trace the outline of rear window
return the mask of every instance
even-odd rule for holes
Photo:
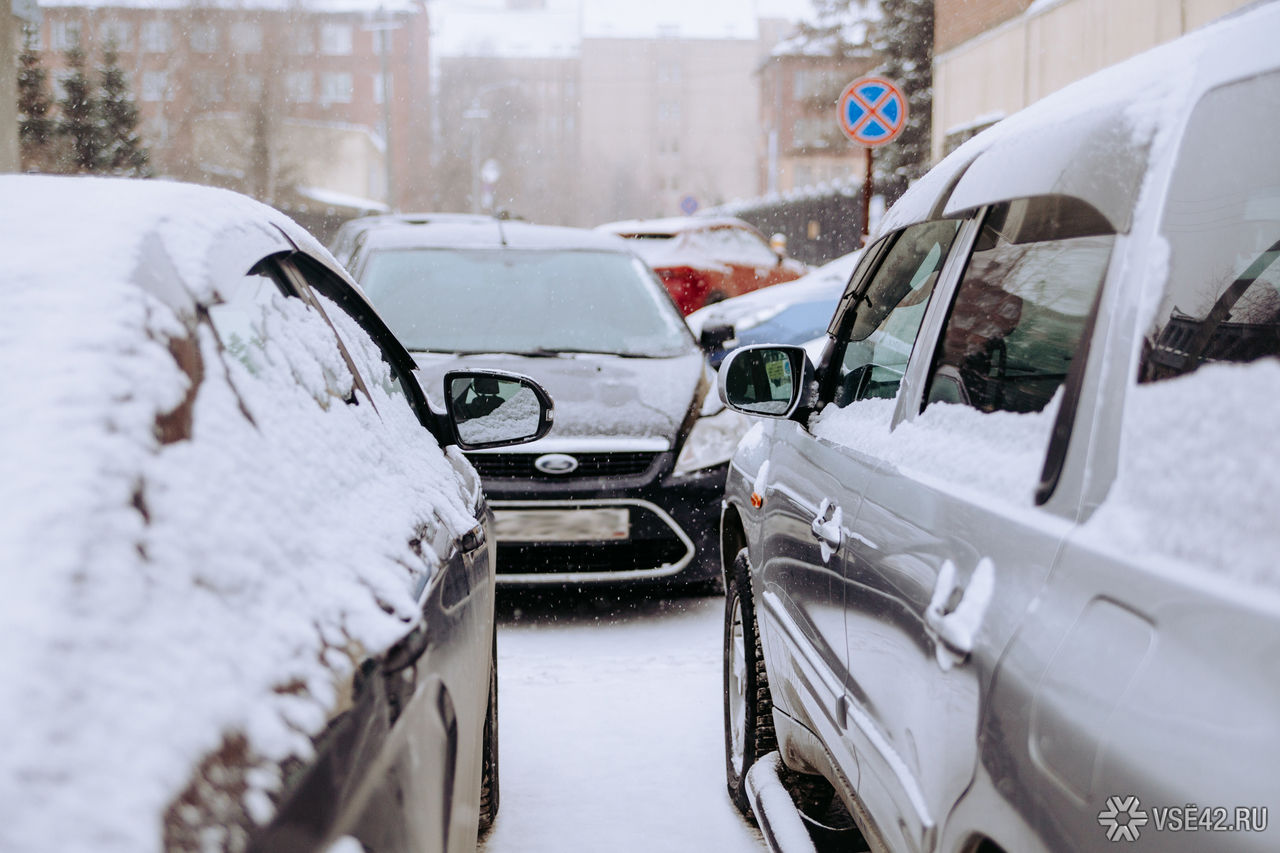
[[[1186,374],[1209,362],[1246,362],[1280,354],[1280,161],[1275,152],[1275,140],[1280,134],[1280,73],[1271,73],[1218,88],[1205,96],[1191,113],[1163,214],[1162,230],[1170,249],[1167,289],[1145,347],[1139,379],[1150,381]]]

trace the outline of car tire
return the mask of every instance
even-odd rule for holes
[[[498,696],[496,642],[495,635],[494,650],[490,671],[488,699],[483,734],[481,791],[479,821],[479,831],[481,836],[490,829],[497,815],[499,808]]]
[[[736,807],[745,815],[751,814],[745,776],[757,759],[777,748],[772,712],[773,708],[751,592],[750,569],[747,549],[743,548],[736,555],[726,587],[724,630],[724,728],[727,790]]]
[[[707,296],[704,305],[712,305],[724,301],[727,297],[725,293],[718,290],[713,290]]]

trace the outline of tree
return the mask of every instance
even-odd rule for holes
[[[882,16],[874,29],[873,45],[883,59],[878,73],[900,84],[908,98],[908,121],[899,137],[876,153],[876,178],[879,190],[890,204],[904,192],[909,184],[927,171],[931,160],[931,125],[933,90],[932,67],[934,32],[934,0],[880,0]]]
[[[48,171],[55,168],[58,158],[56,150],[56,126],[52,115],[53,101],[49,90],[47,70],[42,67],[39,50],[36,45],[36,29],[28,25],[23,27],[23,46],[19,56],[19,69],[17,78],[19,135],[21,163],[24,170]]]
[[[825,55],[841,58],[855,58],[865,50],[864,37],[869,34],[873,48],[881,61],[874,73],[892,80],[902,87],[908,99],[908,119],[902,133],[891,143],[875,150],[875,173],[877,189],[891,203],[899,197],[910,183],[929,169],[931,155],[932,67],[934,16],[934,0],[813,0],[814,22],[801,24],[800,35],[806,43],[822,47]]]
[[[149,177],[149,154],[138,133],[139,113],[128,87],[127,77],[120,65],[118,52],[114,44],[108,44],[104,52],[103,63],[100,69],[101,87],[95,105],[100,128],[102,149],[99,166],[100,170],[111,174]]]
[[[96,100],[86,70],[86,59],[84,51],[77,45],[66,52],[66,56],[69,73],[63,82],[64,95],[59,102],[61,115],[57,125],[57,132],[67,143],[61,171],[77,173],[92,173],[100,170],[104,154],[104,135],[99,121]]]

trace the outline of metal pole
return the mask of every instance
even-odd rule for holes
[[[873,189],[873,148],[866,148],[866,172],[862,196],[862,245],[866,245],[869,234],[869,221],[870,201]]]
[[[394,176],[391,112],[391,78],[389,64],[389,43],[392,36],[393,26],[388,21],[386,28],[380,30],[381,46],[382,108],[382,117],[384,132],[384,149],[386,192],[386,203],[392,211],[397,210]]]

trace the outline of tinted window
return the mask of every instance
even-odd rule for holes
[[[838,364],[837,376],[831,391],[831,402],[841,407],[858,399],[895,396],[901,381],[932,290],[959,228],[959,221],[945,220],[913,226],[902,233],[890,248],[883,262],[867,286],[852,302],[852,322],[846,317],[838,334],[834,364]]]
[[[591,351],[637,356],[672,356],[688,352],[694,345],[686,325],[651,270],[633,256],[614,252],[495,249],[414,249],[371,252],[361,280],[367,295],[401,341],[411,350],[454,352],[538,352]]]
[[[1114,238],[1105,220],[1088,205],[1065,197],[1046,197],[1001,204],[989,210],[949,312],[935,358],[927,401],[964,403],[984,411],[1034,412],[1043,409],[1066,378],[1108,263]]]
[[[1205,362],[1244,362],[1280,353],[1280,161],[1275,152],[1275,140],[1280,132],[1280,74],[1273,73],[1216,89],[1205,96],[1192,113],[1173,176],[1161,226],[1171,252],[1167,290],[1146,345],[1140,379],[1151,380],[1189,373]]]

